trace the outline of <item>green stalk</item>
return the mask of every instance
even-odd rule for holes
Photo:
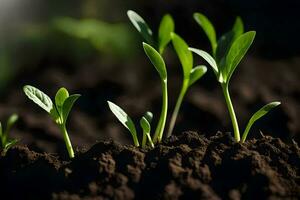
[[[146,133],[147,132],[143,131],[142,144],[142,148],[145,148],[146,147],[147,139]]]
[[[242,143],[244,143],[246,139],[250,129],[252,125],[253,124],[248,123],[244,132],[242,136]]]
[[[170,122],[169,127],[167,134],[167,137],[170,137],[172,133],[177,119],[178,113],[182,103],[184,97],[188,88],[189,80],[184,80],[182,86],[181,90],[179,95],[174,109],[172,114]]]
[[[227,106],[230,116],[232,123],[232,124],[234,131],[234,136],[237,142],[241,141],[240,140],[240,137],[239,128],[237,120],[235,113],[230,96],[228,88],[228,84],[224,83],[226,84],[222,84],[223,93],[224,95]]]
[[[63,124],[62,124],[59,126],[63,134],[64,139],[67,149],[68,153],[70,158],[74,158],[74,153],[71,142],[68,135],[66,128],[67,127]]]
[[[162,83],[162,109],[159,121],[155,132],[153,141],[154,143],[159,142],[157,143],[161,142],[163,135],[164,130],[166,122],[167,115],[168,103],[168,99],[167,84],[167,80],[163,80]]]

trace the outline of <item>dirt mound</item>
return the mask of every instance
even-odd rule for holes
[[[300,159],[300,149],[296,143],[290,145],[283,143],[279,138],[266,137],[250,140],[243,144],[236,143],[230,135],[219,133],[209,138],[194,132],[185,132],[177,136],[173,136],[153,149],[142,150],[131,146],[124,146],[110,141],[97,143],[90,150],[77,153],[77,157],[71,161],[63,161],[56,156],[30,151],[27,147],[19,146],[10,149],[5,156],[0,157],[0,178],[2,183],[0,189],[1,196],[11,199],[137,199],[265,199],[295,199],[300,198],[300,181],[299,177]]]

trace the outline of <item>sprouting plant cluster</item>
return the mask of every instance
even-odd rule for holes
[[[194,18],[204,31],[210,41],[211,47],[211,54],[201,49],[191,48],[175,31],[175,26],[173,18],[168,13],[163,17],[159,26],[157,35],[154,36],[153,32],[143,18],[134,11],[129,10],[127,14],[133,25],[144,38],[143,48],[146,55],[158,73],[160,79],[162,91],[162,101],[161,112],[155,129],[152,129],[152,125],[153,114],[148,110],[140,119],[139,124],[142,130],[140,142],[136,127],[133,121],[123,109],[109,100],[108,105],[112,112],[117,118],[130,132],[135,146],[144,148],[147,146],[153,147],[162,141],[165,133],[167,138],[172,134],[181,105],[188,89],[206,73],[207,69],[205,65],[194,66],[193,57],[193,53],[198,55],[211,66],[217,80],[221,86],[232,123],[234,135],[237,142],[245,142],[248,134],[254,122],[265,115],[272,109],[280,104],[280,102],[273,102],[264,106],[251,117],[242,135],[240,135],[240,131],[237,119],[231,99],[229,91],[229,83],[232,76],[238,65],[250,47],[255,37],[255,31],[244,32],[244,28],[242,20],[238,17],[235,22],[232,29],[223,35],[217,40],[216,32],[214,27],[207,17],[200,13],[195,13]],[[23,90],[27,97],[47,112],[62,132],[68,153],[70,158],[74,158],[74,151],[67,131],[66,124],[69,114],[75,102],[81,96],[78,94],[69,95],[68,89],[61,88],[57,91],[53,103],[50,97],[38,89],[29,85],[25,85]],[[181,88],[166,131],[167,117],[169,108],[168,105],[168,76],[166,64],[163,57],[165,49],[171,42],[179,60],[182,70],[182,81]],[[0,122],[0,127],[1,149],[6,150],[15,144],[17,140],[8,139],[8,135],[9,131],[18,118],[14,113],[9,119],[5,130],[3,130]]]

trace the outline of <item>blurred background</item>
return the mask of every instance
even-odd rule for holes
[[[282,101],[282,105],[260,120],[252,129],[249,137],[260,137],[260,131],[264,134],[282,138],[285,142],[300,141],[300,126],[299,122],[300,108],[300,49],[299,34],[300,26],[299,1],[289,0],[282,2],[270,0],[184,0],[154,0],[150,1],[132,0],[74,0],[70,1],[46,0],[0,0],[0,121],[4,122],[11,113],[19,113],[20,119],[12,133],[12,137],[20,138],[20,142],[37,151],[45,151],[66,155],[62,135],[46,113],[27,99],[22,91],[22,85],[27,84],[34,85],[52,97],[59,88],[63,86],[69,89],[70,93],[79,93],[83,95],[76,104],[68,122],[70,136],[75,146],[88,148],[97,141],[111,138],[123,144],[132,144],[129,132],[119,124],[117,120],[109,111],[106,101],[110,100],[121,106],[136,122],[148,110],[152,111],[156,121],[161,109],[161,94],[159,77],[144,53],[141,45],[142,39],[128,19],[126,13],[128,9],[134,10],[144,18],[155,33],[163,15],[169,13],[174,17],[176,32],[184,38],[190,46],[210,50],[208,40],[201,28],[197,25],[192,16],[194,12],[202,12],[214,23],[218,36],[230,30],[237,15],[242,17],[246,30],[257,30],[257,36],[254,43],[246,57],[238,67],[232,79],[230,91],[240,124],[240,129],[244,128],[252,113],[268,102],[276,100]],[[175,129],[174,135],[190,129],[209,136],[221,131],[228,132],[232,130],[231,124],[220,86],[215,80],[214,74],[210,71],[190,89],[182,106]],[[169,75],[170,115],[174,107],[182,79],[182,70],[173,48],[170,44],[164,55]],[[195,57],[195,66],[204,62]]]

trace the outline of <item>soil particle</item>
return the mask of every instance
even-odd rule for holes
[[[37,153],[22,146],[17,146],[9,150],[6,155],[0,157],[0,176],[2,183],[6,183],[0,188],[1,195],[10,199],[51,199],[60,200],[97,199],[101,200],[112,199],[120,200],[151,199],[181,200],[186,199],[228,199],[232,200],[247,199],[300,199],[300,183],[299,178],[300,156],[300,150],[297,143],[287,144],[277,138],[267,137],[250,140],[243,144],[236,143],[229,133],[219,133],[209,138],[205,137],[194,132],[185,132],[179,135],[171,137],[153,149],[147,149],[143,150],[132,146],[124,146],[110,141],[96,143],[89,151],[78,152],[76,158],[70,161],[64,161],[52,155]]]

